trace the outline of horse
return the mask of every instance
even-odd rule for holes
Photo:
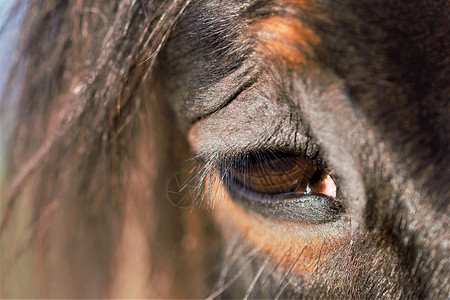
[[[1,181],[1,297],[104,298],[345,298],[446,299],[449,294],[449,236],[448,232],[449,168],[450,6],[445,1],[267,0],[169,0],[81,1],[31,0],[18,2],[10,16],[22,16],[15,57],[0,107],[5,140],[4,169]]]

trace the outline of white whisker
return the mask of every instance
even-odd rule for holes
[[[241,276],[244,271],[256,257],[256,254],[262,249],[261,247],[257,247],[248,253],[243,257],[244,262],[242,266],[238,272],[228,281],[221,287],[218,289],[212,294],[206,298],[206,300],[210,300],[214,299],[220,295],[229,287]]]

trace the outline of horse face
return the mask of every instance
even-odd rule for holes
[[[201,183],[205,187],[203,194],[221,228],[228,249],[224,255],[216,292],[210,296],[247,297],[414,297],[435,297],[448,295],[447,275],[448,269],[448,157],[449,33],[447,4],[425,1],[419,3],[378,1],[363,3],[356,1],[196,1],[190,4],[175,28],[160,57],[163,92],[171,104],[196,156],[203,166]]]

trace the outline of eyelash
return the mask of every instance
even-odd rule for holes
[[[206,198],[207,205],[211,208],[224,199],[229,199],[243,207],[248,211],[256,213],[274,221],[283,221],[292,223],[313,224],[319,224],[335,221],[343,215],[344,209],[337,194],[337,188],[328,168],[321,156],[319,148],[309,140],[302,148],[294,151],[267,149],[260,148],[256,150],[227,155],[216,153],[212,155],[199,155],[191,159],[184,168],[185,172],[173,177],[168,186],[169,198],[172,203],[179,207],[187,207],[193,204],[201,206]],[[330,184],[335,188],[329,192],[325,187]]]

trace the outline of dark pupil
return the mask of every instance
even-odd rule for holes
[[[262,193],[275,194],[293,192],[306,192],[307,185],[314,181],[320,180],[319,170],[311,163],[301,156],[289,156],[285,157],[267,158],[250,161],[247,166],[243,167],[239,170],[234,170],[234,177],[238,184],[247,189]]]

